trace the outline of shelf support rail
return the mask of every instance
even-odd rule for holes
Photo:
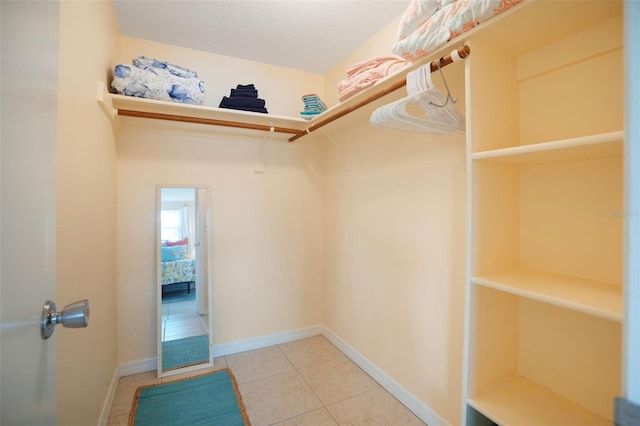
[[[354,111],[359,109],[376,100],[405,86],[406,86],[406,78],[403,78],[390,86],[366,98],[350,107],[331,115],[292,137],[287,141],[293,142],[318,129]],[[450,55],[444,56],[430,64],[430,68],[432,73],[437,71],[441,68],[465,58],[470,54],[470,49],[467,45],[463,45],[453,51]]]
[[[162,120],[182,122],[203,124],[239,128],[272,132],[284,133],[298,135],[303,134],[304,130],[295,129],[268,125],[255,124],[232,121],[184,116],[136,111],[120,109],[116,112],[120,116],[125,116],[143,118],[161,119]]]

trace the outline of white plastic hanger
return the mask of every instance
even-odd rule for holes
[[[464,118],[454,107],[455,100],[451,95],[441,70],[440,69],[447,91],[447,97],[433,84],[431,76],[431,64],[426,64],[407,74],[406,81],[407,96],[399,100],[383,106],[373,112],[370,121],[373,126],[390,128],[436,134],[445,134],[458,132],[464,129]],[[410,114],[407,110],[409,104],[417,104],[424,113],[424,118]]]

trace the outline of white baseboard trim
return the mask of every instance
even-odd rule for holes
[[[229,355],[250,350],[258,349],[278,344],[288,343],[292,341],[315,336],[322,333],[322,325],[316,325],[299,329],[253,338],[233,342],[214,345],[214,357]]]
[[[316,325],[299,329],[253,338],[215,345],[214,346],[214,357],[229,355],[250,350],[258,349],[278,344],[288,343],[292,341],[315,336],[322,334],[322,326]],[[119,377],[157,370],[157,358],[148,358],[120,364],[119,371]]]
[[[430,408],[374,364],[356,350],[331,330],[322,325],[322,335],[326,338],[369,375],[424,422],[430,426],[450,426],[450,424]]]
[[[107,426],[109,416],[116,393],[120,375],[119,367],[116,367],[105,399],[98,422],[98,426]]]
[[[133,361],[120,364],[119,371],[119,375],[120,377],[152,371],[157,369],[157,358],[153,357],[155,358],[150,358]]]

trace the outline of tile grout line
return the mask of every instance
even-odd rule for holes
[[[285,357],[291,364],[298,375],[316,398],[320,403],[322,407],[313,409],[311,410],[283,420],[280,422],[275,423],[268,426],[273,426],[277,424],[300,416],[305,415],[322,408],[325,409],[334,420],[337,425],[339,425],[338,421],[336,420],[326,407],[324,403],[320,398],[315,392],[311,386],[300,372],[299,369],[291,360],[282,349],[278,343],[278,348]],[[310,364],[308,367],[320,364]],[[305,367],[299,367],[302,368],[307,368]]]
[[[325,360],[318,363],[313,363],[297,367],[293,363],[282,349],[279,344],[277,345],[280,350],[287,359],[291,363],[298,374],[309,388],[316,398],[321,402],[322,406],[336,423],[336,424],[340,425],[340,423],[328,408],[329,405],[334,405],[365,394],[382,389],[386,391],[378,381],[377,381],[361,368],[352,360],[330,342],[329,342],[341,355],[332,359]],[[333,361],[340,359],[341,358],[346,358],[355,365],[357,369],[363,373],[376,384],[376,387],[336,401],[326,404],[322,400],[315,392],[311,386],[300,372],[299,369],[314,367]],[[281,421],[285,421],[317,410],[319,409],[315,409]],[[268,426],[278,425],[279,422]],[[393,398],[396,399],[393,395],[389,395]]]
[[[282,349],[279,344],[277,345],[280,350],[287,359],[291,363],[298,374],[314,395],[320,402],[322,406],[334,421],[337,425],[341,425],[339,421],[328,408],[329,405],[333,405],[367,393],[383,389],[380,383],[379,383],[363,370],[341,351],[330,342],[329,342],[340,354],[340,356],[322,361],[317,363],[313,363],[297,367],[286,354]],[[345,358],[355,365],[357,369],[367,376],[376,384],[376,388],[367,390],[327,404],[316,394],[311,385],[299,371],[301,369],[319,366],[342,358]],[[317,408],[287,419],[283,420],[284,421],[318,410]],[[277,425],[275,423],[269,426]]]
[[[287,358],[287,360],[291,365],[293,369],[274,374],[267,376],[262,377],[242,383],[238,382],[238,386],[247,384],[252,383],[266,379],[275,377],[289,373],[293,371],[296,371],[295,367]],[[227,360],[226,357],[230,356],[229,355],[225,355],[225,361],[227,364],[228,369],[232,369]]]

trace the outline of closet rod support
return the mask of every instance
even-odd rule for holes
[[[354,111],[403,87],[406,86],[406,78],[403,78],[390,86],[376,93],[349,107],[330,115],[326,118],[316,124],[288,139],[289,142],[293,142],[314,131]],[[438,63],[440,68],[449,65],[458,59],[448,55],[440,58],[436,61],[430,64],[431,73],[439,70]],[[470,47],[463,45],[456,49],[458,57],[462,59],[466,58],[470,53]]]

